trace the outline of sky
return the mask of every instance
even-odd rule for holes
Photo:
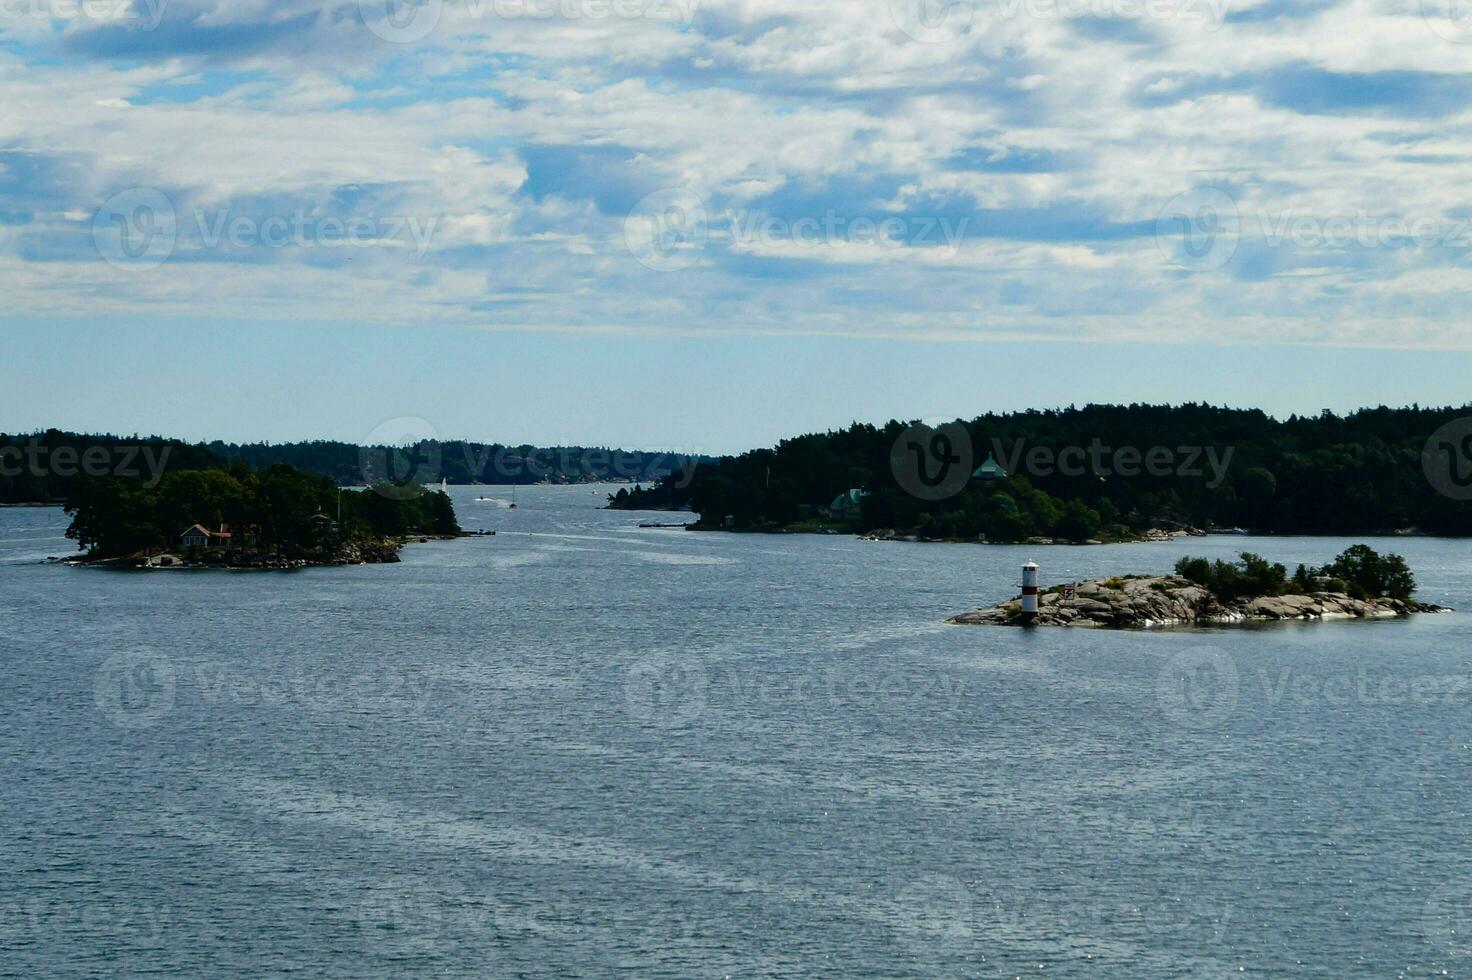
[[[1386,403],[1461,404],[1472,398],[1468,303],[1472,254],[1472,18],[1444,0],[806,0],[0,0],[0,351],[0,431],[48,426],[226,439],[360,438],[407,417],[444,436],[729,452],[859,420],[968,417],[984,411],[1102,401],[1215,401],[1288,414]]]

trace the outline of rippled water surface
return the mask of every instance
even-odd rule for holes
[[[1043,549],[867,543],[846,537],[720,535],[637,528],[649,515],[599,511],[606,488],[528,488],[515,511],[452,488],[464,525],[499,529],[498,537],[410,546],[403,564],[287,573],[107,572],[39,564],[68,549],[60,510],[0,510],[0,638],[7,666],[0,723],[5,771],[0,787],[0,974],[227,974],[721,977],[1092,976],[1466,976],[1472,968],[1472,620],[1461,614],[1397,621],[1147,633],[947,628],[945,617],[1014,594],[1020,562],[1035,557],[1045,583],[1109,574],[1165,571],[1185,551],[1220,556],[1245,547],[1291,564],[1327,560],[1352,540],[1208,538],[1175,544]],[[1427,539],[1372,542],[1406,554],[1428,599],[1472,610],[1472,544]]]

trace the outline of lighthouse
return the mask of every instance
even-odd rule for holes
[[[1032,625],[1036,623],[1038,618],[1039,604],[1038,575],[1039,567],[1035,562],[1029,561],[1022,566],[1021,624],[1026,625]]]

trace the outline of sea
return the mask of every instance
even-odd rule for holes
[[[0,509],[0,976],[930,977],[1440,977],[1472,975],[1472,615],[1462,612],[1395,620],[1121,632],[949,627],[947,617],[1016,595],[1024,561],[1038,561],[1044,586],[1115,574],[1165,572],[1186,553],[1225,558],[1246,549],[1289,565],[1322,563],[1358,540],[1406,556],[1425,600],[1472,612],[1472,545],[1456,540],[1223,536],[1074,548],[868,542],[849,536],[706,533],[641,527],[690,517],[602,510],[612,486],[570,486],[508,488],[450,488],[463,526],[497,535],[408,545],[401,564],[273,572],[96,570],[45,563],[72,550],[61,509]]]

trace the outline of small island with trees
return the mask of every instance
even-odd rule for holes
[[[457,537],[461,532],[449,495],[412,484],[382,484],[363,490],[341,490],[333,480],[280,463],[258,470],[240,461],[223,467],[169,470],[156,482],[114,478],[78,482],[65,506],[72,521],[67,533],[86,553],[68,562],[121,568],[194,567],[285,569],[309,566],[398,562],[399,549],[412,538]]]
[[[1415,580],[1401,555],[1382,555],[1362,544],[1351,547],[1320,569],[1300,565],[1290,577],[1285,566],[1244,551],[1235,562],[1185,556],[1176,565],[1175,574],[1166,576],[1130,576],[1086,581],[1074,587],[1056,586],[1040,594],[1037,620],[1029,623],[1022,611],[1020,596],[1000,605],[953,617],[948,622],[955,625],[1016,626],[1027,625],[1125,629],[1295,620],[1378,619],[1449,610],[1414,600]]]

